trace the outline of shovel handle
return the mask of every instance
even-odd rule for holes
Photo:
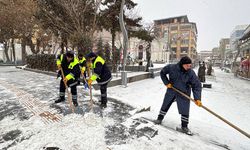
[[[222,117],[205,106],[203,105],[201,105],[201,107],[210,113],[218,118],[224,122],[238,131],[249,138],[250,138],[250,134],[249,134],[238,127]],[[181,91],[174,87],[172,87],[172,89],[188,99],[194,102],[195,104],[195,100],[193,99],[192,98]]]
[[[68,94],[68,102],[73,113],[74,113],[74,108],[72,104],[72,97],[70,93],[68,88],[70,88],[66,85],[68,84],[64,81],[65,77],[64,73],[62,68],[59,70],[61,70],[62,78],[63,81],[67,92]]]

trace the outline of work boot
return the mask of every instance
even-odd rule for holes
[[[101,97],[101,102],[100,107],[102,108],[106,108],[107,106],[107,97]]]
[[[154,122],[156,124],[161,124],[164,117],[163,115],[158,115],[157,121],[156,119]]]
[[[73,100],[73,104],[76,108],[78,105],[78,104],[77,100]]]
[[[180,132],[184,133],[191,136],[192,134],[193,136],[193,134],[188,127],[177,127],[176,130]]]
[[[100,106],[102,109],[106,108],[107,107],[107,103],[101,103]]]
[[[158,120],[158,119],[154,121],[154,123],[160,125],[162,122],[162,120]]]
[[[60,97],[59,99],[54,102],[57,103],[64,102],[65,101],[65,97]]]

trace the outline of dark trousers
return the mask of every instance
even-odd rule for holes
[[[73,101],[77,101],[77,84],[78,80],[72,80],[72,79],[67,82],[68,87],[72,88],[71,89],[72,99]],[[63,81],[61,78],[60,85],[60,91],[59,89],[60,93],[59,94],[60,98],[66,99],[65,98],[65,86]]]
[[[198,77],[201,83],[202,81],[204,84],[205,80],[205,75],[199,75]]]
[[[163,120],[164,117],[168,111],[170,107],[174,101],[176,97],[174,97],[169,103],[168,105],[165,105],[164,102],[161,108],[160,112],[158,116],[158,120]],[[181,115],[181,123],[182,127],[187,127],[189,122],[189,115]]]
[[[106,104],[107,102],[107,87],[108,83],[100,85],[101,97],[101,102],[102,104]]]

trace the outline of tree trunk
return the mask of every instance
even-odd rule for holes
[[[41,40],[37,39],[36,49],[35,54],[38,54],[40,52]]]
[[[10,60],[8,52],[9,46],[8,47],[8,42],[6,40],[4,43],[4,51],[6,58],[6,62],[10,62]]]
[[[10,52],[10,61],[13,62],[13,49],[11,47]],[[8,46],[10,49],[11,45],[11,40],[9,40],[9,46]]]
[[[41,54],[44,54],[45,50],[46,47],[44,42],[42,42],[42,49]],[[50,54],[50,51],[48,51],[48,54]]]
[[[64,52],[64,43],[65,42],[61,41],[61,50],[60,54],[63,54]]]
[[[62,55],[65,51],[64,47],[65,48],[66,46],[66,52],[67,50],[67,38],[63,35],[62,35],[61,48],[61,53]]]
[[[117,71],[117,63],[116,56],[117,54],[115,45],[115,41],[116,35],[114,30],[111,30],[112,40],[112,63],[113,61],[112,67],[112,71],[113,73]]]
[[[16,59],[15,46],[14,39],[12,39],[11,43],[13,54],[14,61],[16,64]]]
[[[28,46],[30,46],[31,52],[34,54],[36,54],[35,46],[32,41],[31,38],[33,37],[27,37],[26,40]]]
[[[146,49],[146,53],[147,63],[146,68],[146,72],[149,72],[149,70],[151,59],[151,43],[148,43],[148,45]]]
[[[26,64],[26,58],[27,54],[26,51],[26,42],[24,38],[23,38],[21,43],[22,57],[22,64]]]

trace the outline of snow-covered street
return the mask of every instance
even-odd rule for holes
[[[140,118],[145,117],[151,119],[156,119],[163,100],[166,89],[159,77],[140,81],[129,84],[127,88],[119,86],[108,88],[108,94],[109,100],[108,107],[99,114],[93,113],[84,113],[84,109],[88,107],[89,99],[88,92],[81,87],[78,87],[78,93],[79,107],[77,113],[71,114],[67,102],[57,105],[52,104],[58,97],[59,80],[54,77],[18,69],[11,67],[0,67],[0,149],[45,149],[52,147],[68,150],[68,149],[77,150],[104,150],[108,149],[117,150],[133,149],[140,150],[183,149],[239,149],[246,150],[250,148],[250,142],[248,138],[196,105],[191,104],[190,121],[189,127],[196,135],[190,136],[171,130],[180,124],[180,116],[177,111],[176,102],[172,105],[163,122],[163,127],[149,123],[135,122]],[[203,88],[202,95],[202,99],[203,105],[209,108],[245,131],[250,134],[250,125],[249,127],[250,113],[250,82],[234,77],[233,74],[223,72],[215,67],[216,79],[207,79],[207,83],[212,83],[212,89]],[[20,97],[11,88],[12,86],[33,98],[38,100],[52,111],[62,117],[62,121],[45,124],[39,116],[35,115],[21,103]],[[134,111],[151,106],[151,110],[139,113]],[[99,91],[94,91],[94,100],[98,101],[99,95]]]

